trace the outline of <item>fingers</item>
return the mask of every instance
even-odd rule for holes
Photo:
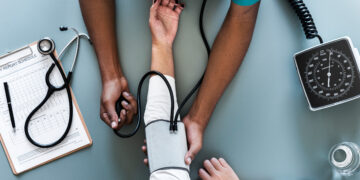
[[[120,119],[119,117],[118,121],[119,119],[118,124],[119,122],[118,127],[117,129],[119,129],[125,124],[126,118],[126,110],[124,109],[123,108],[120,112]]]
[[[190,165],[192,161],[192,159],[193,161],[196,155],[200,150],[202,146],[201,142],[197,141],[192,142],[194,143],[190,143],[190,147],[188,151],[185,156],[185,163],[188,165]]]
[[[211,175],[215,174],[216,170],[212,163],[208,160],[205,160],[203,164],[203,165],[207,172],[209,172],[210,176]]]
[[[161,4],[162,6],[166,6],[171,2],[168,0],[161,0]]]
[[[160,4],[161,0],[153,0],[153,4],[150,9],[150,18],[149,19],[150,21],[154,19],[156,15],[156,11],[158,8]]]
[[[144,144],[141,148],[144,154],[147,155],[147,148]]]
[[[200,178],[203,180],[207,180],[211,178],[209,174],[202,168],[200,168],[198,173],[199,173]]]
[[[102,120],[112,128],[115,129],[119,128],[118,127],[118,118],[117,114],[115,110],[115,103],[109,102],[111,101],[107,101],[105,102],[104,102],[102,107],[101,110],[102,111],[101,116]]]
[[[126,113],[127,119],[126,117],[126,122],[124,123],[129,124],[132,122],[133,116],[137,114],[137,103],[135,99],[131,94],[127,92],[123,92],[123,97],[130,103],[128,103],[124,101],[122,102],[124,109],[126,109],[127,112]]]
[[[123,97],[130,103],[133,108],[133,112],[136,114],[137,114],[137,110],[136,106],[137,108],[137,103],[134,97],[129,93],[125,91],[124,93],[123,91]]]
[[[169,2],[167,6],[172,9],[175,10],[174,7],[176,4],[175,0],[169,0]]]
[[[158,7],[161,1],[162,0],[153,0],[153,3],[152,8],[154,8]]]
[[[125,101],[122,101],[121,103],[124,108],[121,113],[121,116],[122,114],[124,118],[120,120],[124,120],[125,125],[126,124],[130,124],[131,123],[134,112],[133,113],[134,109],[133,111],[133,106]]]
[[[223,167],[219,161],[219,160],[215,158],[211,158],[211,160],[210,161],[213,166],[216,170],[221,170]]]
[[[179,6],[181,7],[177,6],[176,7],[175,9],[173,8],[175,12],[177,12],[179,14],[182,12],[183,8],[184,7]]]
[[[146,139],[144,139],[144,145],[142,146],[142,150],[145,154],[147,157],[147,152]]]
[[[219,161],[223,167],[227,168],[231,166],[222,158],[219,158]]]
[[[184,7],[184,6],[183,2],[182,4],[180,4],[177,2],[179,1],[171,0],[170,1],[168,5],[168,7],[179,14],[181,13]]]
[[[109,118],[107,113],[106,113],[104,108],[101,104],[100,111],[100,118],[109,126],[111,126],[111,122]]]
[[[147,156],[147,150],[146,143],[146,139],[144,139],[144,144],[141,148],[145,155]],[[147,167],[148,165],[148,158],[144,158],[143,162]]]

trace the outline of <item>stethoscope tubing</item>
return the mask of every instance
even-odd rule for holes
[[[58,68],[62,78],[64,82],[63,86],[59,88],[55,88],[50,84],[47,83],[48,89],[47,93],[43,100],[42,101],[28,116],[25,122],[24,131],[25,129],[25,134],[30,143],[38,147],[45,148],[47,148],[52,147],[57,145],[63,141],[67,135],[70,129],[72,124],[73,114],[73,107],[72,96],[69,83],[71,79],[70,73],[66,76],[63,70],[55,56],[53,52],[50,55],[50,56],[54,63],[50,67],[45,78],[46,81],[48,81],[50,73],[51,73],[54,67],[54,65]],[[64,89],[65,88],[66,89],[68,97],[69,107],[69,117],[68,124],[64,132],[60,138],[52,143],[46,144],[42,144],[37,142],[30,136],[29,129],[29,125],[30,121],[33,116],[48,100],[55,91],[59,91]]]
[[[91,45],[92,44],[90,39],[88,35],[83,33],[79,33],[75,28],[70,27],[69,29],[73,30],[77,35],[71,39],[67,44],[61,51],[58,57],[60,58],[66,50],[70,47],[72,43],[77,42],[75,56],[71,68],[66,76],[58,58],[55,57],[54,52],[55,45],[52,40],[48,38],[53,44],[53,50],[49,54],[53,62],[53,63],[48,70],[45,77],[45,81],[48,87],[47,93],[46,95],[39,105],[35,108],[33,110],[28,116],[25,122],[24,130],[26,137],[30,143],[38,147],[45,148],[56,146],[64,140],[68,134],[71,128],[73,117],[73,108],[72,93],[70,88],[70,84],[72,76],[74,66],[75,66],[78,55],[81,37],[87,38]],[[46,144],[42,144],[35,141],[31,136],[29,132],[29,124],[31,119],[34,115],[48,100],[54,92],[64,90],[62,89],[66,89],[68,98],[69,106],[69,118],[67,126],[64,132],[59,139],[52,143]],[[50,82],[50,76],[55,66],[57,67],[65,84],[60,87],[53,86]],[[62,30],[62,27],[59,28]]]

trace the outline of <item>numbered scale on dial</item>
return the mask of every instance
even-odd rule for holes
[[[354,48],[349,37],[345,37],[316,46],[298,53],[294,55],[295,62],[300,79],[307,99],[311,110],[315,111],[343,103],[360,97],[360,85],[359,70],[357,62],[358,54],[357,49]]]

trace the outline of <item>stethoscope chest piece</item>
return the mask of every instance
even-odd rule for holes
[[[55,44],[53,40],[47,37],[46,37],[42,39],[38,42],[37,47],[39,52],[44,55],[48,55],[52,53],[55,49]]]

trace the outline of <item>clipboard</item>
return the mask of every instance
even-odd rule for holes
[[[68,142],[63,142],[56,146],[51,148],[42,149],[32,145],[24,145],[30,148],[27,150],[30,152],[36,151],[34,152],[41,151],[37,158],[30,159],[25,162],[27,168],[19,168],[18,158],[19,157],[15,158],[14,154],[17,154],[10,151],[17,145],[12,145],[8,139],[3,139],[10,137],[5,129],[7,128],[0,128],[0,140],[3,148],[8,160],[13,173],[13,174],[17,175],[48,163],[71,154],[87,147],[91,146],[93,142],[86,125],[83,117],[81,113],[75,97],[70,86],[73,103],[74,115],[71,129],[68,135],[64,141],[68,139],[73,129],[77,133],[80,134],[76,142],[82,142],[70,147]],[[8,75],[2,76],[2,72],[5,68],[17,66],[21,67],[22,65],[26,67],[26,63],[30,64],[29,67],[33,66],[31,60],[36,61],[39,59],[33,58],[34,59],[28,58],[30,54],[39,58],[40,55],[36,48],[37,42],[34,42],[24,47],[14,51],[7,53],[6,55],[0,56],[0,79],[3,79]],[[20,61],[24,64],[11,65],[16,61]],[[5,110],[1,108],[3,106],[0,99],[0,113]],[[0,122],[1,126],[6,127],[6,123]],[[19,127],[20,131],[24,131],[23,125]],[[40,155],[49,156],[45,158]],[[57,56],[56,51],[54,56]],[[12,147],[8,148],[9,144]],[[21,136],[20,134],[15,136]],[[45,152],[49,150],[49,153]],[[28,59],[26,62],[26,58]],[[2,121],[1,117],[0,121]],[[70,139],[74,139],[73,137]],[[20,56],[25,55],[22,57]]]

